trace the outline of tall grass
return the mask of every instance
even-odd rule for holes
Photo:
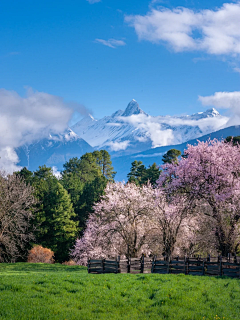
[[[180,319],[184,320],[191,319],[216,319],[240,319],[240,280],[229,278],[198,277],[181,275],[134,274],[108,274],[100,275],[88,274],[85,267],[73,266],[21,263],[16,264],[0,264],[0,320],[43,319],[75,319],[79,320],[100,319]]]

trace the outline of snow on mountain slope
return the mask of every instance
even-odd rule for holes
[[[124,139],[127,145],[128,138],[129,140],[134,130],[134,136],[142,135],[136,131],[134,126],[123,122],[125,121],[120,120],[120,117],[129,117],[133,115],[146,115],[139,107],[138,103],[133,99],[128,105],[125,111],[119,110],[114,113],[110,116],[106,116],[100,120],[96,120],[91,117],[90,121],[90,115],[84,118],[74,125],[71,129],[74,131],[91,145],[94,147],[101,147],[111,145],[112,142],[116,142],[116,146]],[[114,151],[114,145],[113,148]]]
[[[168,150],[173,149],[178,149],[183,153],[186,148],[188,144],[195,145],[200,141],[206,141],[209,139],[216,139],[220,140],[224,139],[229,136],[240,136],[240,126],[232,126],[208,134],[186,142],[179,144],[158,147],[153,149],[146,150],[137,154],[125,155],[113,158],[112,162],[114,169],[117,173],[115,177],[115,181],[123,181],[123,180],[127,181],[127,174],[130,172],[131,164],[134,160],[142,161],[146,167],[151,166],[155,162],[158,166],[162,166],[162,157]]]
[[[132,100],[128,105],[125,111],[119,110],[114,113],[99,120],[96,120],[90,115],[84,118],[74,125],[72,129],[92,146],[99,148],[105,148],[113,154],[129,154],[142,151],[149,148],[173,144],[179,144],[189,140],[220,129],[226,125],[228,118],[220,115],[217,110],[213,108],[208,110],[191,115],[179,116],[161,116],[153,117],[147,114],[141,109],[136,101]]]
[[[61,134],[50,134],[48,138],[43,139],[29,145],[25,145],[16,149],[17,154],[20,160],[19,165],[28,167],[29,170],[36,170],[40,165],[55,166],[60,169],[62,169],[62,165],[72,157],[79,157],[87,152],[92,152],[94,149],[85,141],[69,128]]]

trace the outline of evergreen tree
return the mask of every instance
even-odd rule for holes
[[[169,164],[177,163],[178,159],[178,158],[181,154],[181,152],[179,150],[175,149],[172,149],[168,150],[166,154],[163,155],[162,160],[164,164],[170,163]]]
[[[234,146],[235,145],[236,147],[236,145],[240,145],[240,136],[234,136],[236,137],[230,136],[228,136],[225,140],[224,142],[227,143],[232,142]]]
[[[26,184],[31,184],[33,176],[33,172],[28,170],[26,167],[24,167],[19,171],[14,173],[16,174],[16,175],[20,177],[24,180]]]
[[[143,183],[144,178],[146,174],[146,168],[143,164],[142,161],[138,161],[136,160],[131,163],[131,166],[130,171],[127,175],[129,184],[130,183],[134,183],[138,186],[142,185]]]
[[[127,174],[129,184],[130,183],[134,183],[138,186],[146,185],[149,181],[152,185],[155,185],[157,180],[158,179],[161,172],[159,168],[156,163],[155,163],[147,168],[142,164],[142,161],[139,161],[135,160],[131,165],[130,173]]]
[[[98,202],[104,193],[107,183],[107,178],[103,176],[98,176],[100,177],[96,177],[92,182],[86,183],[81,194],[77,205],[78,211],[79,224],[81,227],[81,231],[85,229],[86,225],[86,222],[89,216],[89,214],[93,212],[93,204]]]
[[[36,217],[36,223],[38,227],[36,238],[37,243],[54,251],[56,260],[61,262],[69,258],[69,250],[73,243],[77,235],[77,231],[78,222],[74,221],[75,215],[71,202],[71,198],[67,192],[54,176],[51,169],[44,166],[39,168],[39,170],[35,171],[32,180],[32,185],[35,190],[35,194],[39,201],[38,210]]]
[[[147,184],[148,180],[153,186],[157,183],[156,182],[158,179],[161,172],[161,171],[157,165],[158,164],[154,163],[152,165],[147,168],[144,176],[142,180],[144,184]]]
[[[111,158],[109,153],[105,150],[101,150],[99,151],[94,151],[93,154],[96,159],[96,163],[100,168],[103,175],[108,181],[114,181],[114,177],[116,173],[113,169]]]
[[[110,156],[108,152],[104,150],[96,151],[84,154],[81,158],[73,158],[64,164],[64,169],[62,172],[62,177],[60,181],[71,196],[73,207],[76,214],[76,219],[79,223],[79,229],[80,231],[84,229],[86,220],[90,212],[91,212],[93,203],[97,201],[104,192],[107,181],[113,181],[115,173],[111,164]]]

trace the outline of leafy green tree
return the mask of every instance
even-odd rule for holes
[[[157,180],[159,177],[161,171],[157,165],[156,163],[155,163],[147,168],[143,165],[142,161],[139,161],[135,160],[131,165],[130,173],[127,175],[129,184],[130,183],[134,183],[138,186],[147,185],[148,181],[153,185],[155,185]]]
[[[158,164],[154,163],[146,169],[145,174],[142,180],[143,182],[143,184],[147,184],[148,180],[152,185],[155,185],[157,180],[158,180],[159,176],[161,172],[161,171],[157,165]]]
[[[134,183],[138,186],[142,185],[143,183],[144,176],[146,175],[146,168],[143,164],[142,161],[138,161],[136,160],[131,163],[131,166],[130,171],[127,175],[129,184],[130,183]]]
[[[235,145],[236,147],[236,145],[240,145],[240,136],[234,136],[236,137],[231,136],[229,136],[225,139],[225,143],[232,142],[234,146]]]
[[[85,223],[94,203],[99,200],[100,196],[103,195],[107,181],[113,181],[115,173],[113,170],[112,164],[109,153],[104,150],[84,154],[81,158],[73,158],[64,164],[64,169],[62,172],[62,177],[60,181],[69,194],[70,194],[74,210],[77,215],[75,219],[79,222],[79,232],[85,228]]]
[[[85,184],[82,194],[80,196],[78,204],[78,209],[79,225],[81,226],[81,230],[84,230],[86,226],[86,222],[89,216],[89,214],[93,212],[93,204],[97,203],[100,199],[101,197],[104,193],[108,180],[104,176],[101,176],[97,177],[92,181]]]
[[[116,173],[113,168],[111,158],[109,153],[105,150],[101,150],[99,151],[94,151],[93,154],[96,159],[96,163],[100,168],[103,175],[108,181],[114,181],[114,177]]]
[[[24,167],[19,171],[14,173],[18,176],[22,178],[25,182],[25,183],[29,184],[29,183],[31,184],[33,177],[33,172],[28,170],[26,167]]]
[[[181,154],[181,151],[180,151],[176,149],[171,149],[169,150],[168,150],[166,154],[163,155],[162,160],[164,164],[171,163],[169,164],[177,163],[178,159],[178,158]]]
[[[32,176],[24,169],[22,173],[20,171],[19,175],[22,175],[27,172],[26,176],[28,180],[35,189],[35,195],[39,202],[37,206],[37,210],[35,222],[37,229],[35,236],[37,243],[54,251],[56,260],[61,262],[68,259],[69,250],[77,236],[77,231],[78,222],[74,221],[75,215],[71,202],[71,199],[69,195],[53,174],[51,168],[44,166],[38,168],[38,170],[34,172]]]

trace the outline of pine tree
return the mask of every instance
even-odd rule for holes
[[[77,231],[78,222],[73,220],[76,216],[73,209],[70,196],[60,183],[58,182],[57,178],[53,176],[51,169],[44,166],[39,168],[34,174],[32,185],[35,189],[35,193],[40,202],[38,209],[37,217],[38,231],[36,235],[37,243],[49,248],[55,252],[55,259],[58,261],[63,261],[68,258],[69,250],[73,243],[77,235],[78,229]]]
[[[146,172],[144,177],[143,178],[143,183],[146,184],[148,183],[148,180],[153,186],[157,183],[156,182],[158,179],[161,172],[161,170],[159,168],[156,163],[154,163],[146,169]]]
[[[146,168],[143,164],[142,161],[138,161],[136,160],[131,163],[131,168],[129,173],[127,175],[129,184],[130,183],[134,183],[138,186],[142,185],[143,183],[144,178],[146,174]]]
[[[166,154],[163,155],[162,160],[164,164],[168,163],[172,164],[170,163],[177,163],[178,159],[178,158],[181,154],[181,151],[180,151],[176,149],[172,149],[168,150]]]
[[[225,140],[224,142],[227,143],[232,142],[232,144],[236,146],[236,145],[240,145],[240,136],[234,136],[236,137],[230,136],[228,136]]]
[[[70,195],[74,210],[77,216],[75,220],[79,222],[79,230],[83,230],[85,227],[85,223],[92,208],[93,203],[99,200],[101,195],[103,195],[107,182],[108,181],[113,181],[115,173],[113,170],[112,164],[109,153],[104,150],[84,154],[81,158],[73,158],[64,164],[64,168],[60,182],[68,192]]]
[[[109,181],[114,181],[114,177],[116,173],[113,169],[111,158],[109,153],[105,150],[101,150],[99,151],[94,151],[93,154],[95,156],[97,165],[99,166],[104,177]]]

